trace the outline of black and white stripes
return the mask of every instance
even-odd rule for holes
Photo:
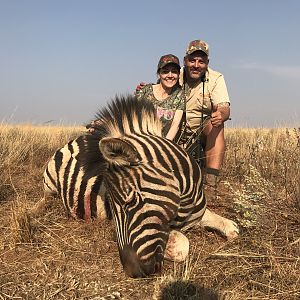
[[[49,162],[44,173],[44,187],[46,193],[55,195],[55,194],[59,195],[62,200],[68,215],[78,218],[88,220],[92,218],[106,218],[109,213],[109,209],[104,197],[103,174],[98,174],[85,172],[79,153],[85,151],[86,137],[82,136],[73,141],[70,142],[62,148],[56,151],[56,152]]]
[[[151,104],[142,100],[137,101],[134,97],[129,96],[116,99],[106,108],[99,112],[95,134],[82,136],[72,141],[56,152],[49,162],[44,174],[44,183],[46,192],[58,194],[63,200],[64,205],[70,216],[88,220],[97,217],[105,218],[112,216],[115,225],[121,261],[127,274],[133,277],[146,276],[155,272],[160,269],[171,229],[184,229],[189,227],[200,220],[205,212],[206,202],[202,189],[201,171],[197,163],[182,149],[177,145],[161,136],[161,123],[155,116],[155,110]]]

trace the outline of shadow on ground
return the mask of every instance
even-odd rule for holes
[[[163,289],[161,293],[160,300],[218,300],[220,299],[217,293],[211,289],[201,286],[189,281],[177,281],[169,284],[165,287]]]

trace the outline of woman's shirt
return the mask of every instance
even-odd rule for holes
[[[163,136],[166,136],[171,126],[176,110],[184,110],[185,102],[184,93],[180,86],[177,87],[170,96],[162,100],[156,99],[153,92],[153,84],[146,84],[140,91],[136,92],[137,99],[146,99],[151,101],[154,105],[157,111],[158,118],[162,121],[163,125]]]

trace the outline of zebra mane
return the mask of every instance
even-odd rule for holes
[[[100,133],[101,137],[120,137],[124,135],[137,134],[147,134],[159,136],[162,136],[162,124],[156,116],[156,111],[153,105],[149,100],[143,99],[137,100],[133,95],[128,95],[126,96],[117,96],[105,107],[98,112],[95,116],[96,120],[100,120],[99,124],[95,123],[94,128]]]
[[[144,99],[137,100],[135,96],[128,95],[126,96],[116,96],[107,106],[100,110],[95,116],[95,121],[91,123],[94,130],[93,134],[85,134],[82,151],[77,155],[77,159],[81,161],[84,168],[94,175],[101,174],[106,170],[106,164],[99,148],[99,143],[101,139],[106,137],[117,138],[121,138],[125,135],[142,134],[160,136],[162,136],[162,125],[160,120],[156,116],[156,110],[153,105],[153,103],[148,100]]]

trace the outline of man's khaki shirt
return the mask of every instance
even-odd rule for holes
[[[215,71],[208,67],[205,78],[205,82],[200,82],[196,86],[190,87],[187,83],[183,81],[183,69],[181,69],[180,80],[180,84],[185,91],[186,101],[186,117],[188,129],[194,132],[196,132],[200,125],[206,117],[210,115],[212,110],[212,104],[219,105],[217,104],[223,103],[230,104],[230,101],[224,77],[221,73]],[[204,96],[203,93],[203,84],[204,86]]]

